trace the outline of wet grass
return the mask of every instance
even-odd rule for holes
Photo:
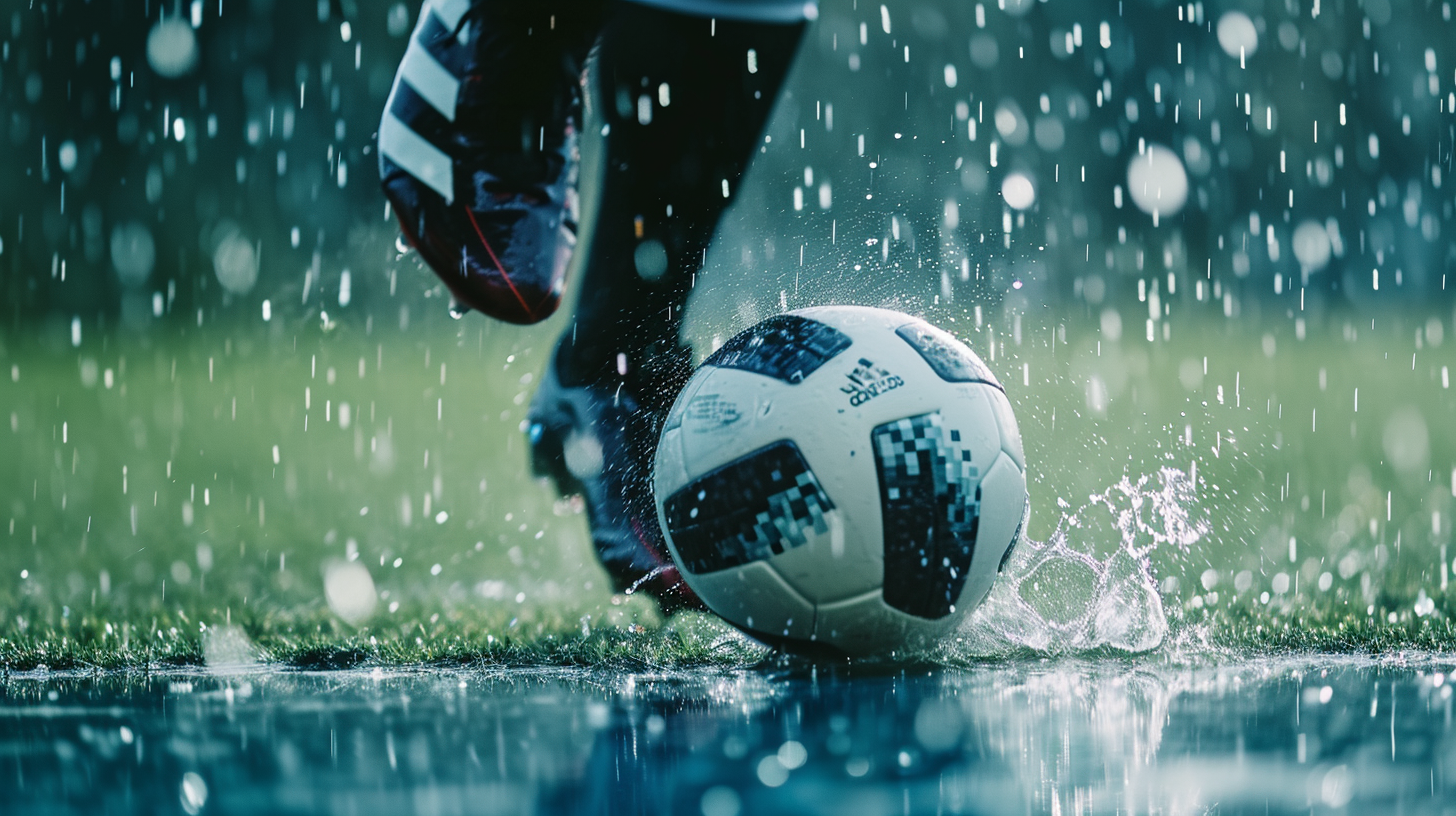
[[[482,616],[455,616],[430,625],[352,629],[326,614],[245,620],[221,629],[177,628],[173,619],[160,619],[150,633],[135,624],[113,625],[110,633],[98,619],[83,617],[72,627],[6,633],[0,637],[0,668],[3,672],[149,670],[254,663],[304,670],[415,667],[456,668],[576,667],[630,671],[771,666],[780,658],[843,663],[843,659],[821,654],[777,653],[746,638],[709,614],[681,613],[666,620],[648,613],[645,623],[611,623],[587,628],[549,615],[509,623]],[[1382,656],[1456,651],[1456,625],[1445,611],[1386,619],[1392,609],[1382,606],[1372,615],[1315,607],[1293,608],[1272,612],[1242,604],[1219,610],[1199,610],[1177,618],[1161,653],[1175,662],[1215,657],[1244,658],[1260,655],[1314,653]],[[1049,654],[1023,650],[993,655],[905,655],[888,660],[895,665],[965,665],[1045,657]],[[231,650],[218,657],[208,639],[229,638]],[[1125,653],[1106,648],[1078,654],[1082,657],[1116,657]],[[235,649],[246,643],[244,657]]]
[[[1446,605],[1419,616],[1409,611],[1409,603],[1392,597],[1377,605],[1371,613],[1318,603],[1299,604],[1272,611],[1249,605],[1237,605],[1222,609],[1186,613],[1180,625],[1174,628],[1176,642],[1178,633],[1192,636],[1182,641],[1184,646],[1195,640],[1208,646],[1240,656],[1313,652],[1339,654],[1391,655],[1406,652],[1456,652],[1456,626]]]
[[[261,663],[306,670],[418,666],[447,667],[587,667],[636,671],[701,667],[741,667],[761,663],[771,652],[709,614],[681,613],[665,621],[647,608],[594,627],[586,620],[567,621],[545,610],[529,618],[506,621],[487,613],[449,616],[429,624],[418,622],[398,627],[349,627],[326,613],[311,615],[273,615],[206,627],[180,620],[180,615],[157,618],[152,626],[105,623],[94,617],[80,617],[73,626],[10,631],[0,637],[0,668],[7,672],[139,669],[214,665],[234,666]],[[631,617],[641,617],[646,623],[630,622]]]
[[[527,473],[520,426],[555,327],[527,331],[464,320],[389,335],[350,325],[207,329],[173,337],[104,338],[76,349],[5,337],[0,350],[0,498],[0,664],[6,671],[194,665],[207,661],[210,634],[236,626],[258,659],[295,667],[439,665],[682,667],[756,664],[768,653],[709,617],[662,618],[646,600],[613,598],[590,550],[582,510]],[[1189,551],[1165,547],[1150,555],[1173,624],[1168,649],[1201,647],[1238,653],[1456,651],[1450,566],[1456,402],[1442,354],[1421,341],[1429,316],[1319,320],[1298,340],[1287,326],[1205,317],[1178,322],[1169,340],[1106,336],[1093,314],[1009,333],[949,312],[932,318],[963,335],[1004,376],[1026,439],[1033,507],[1029,535],[1041,539],[1090,494],[1162,467],[1195,468],[1210,533]],[[351,560],[368,568],[378,596],[373,614],[356,628],[331,613],[322,588],[325,568]],[[1114,531],[1083,527],[1077,544],[1096,551],[1119,545]]]

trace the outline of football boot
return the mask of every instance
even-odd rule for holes
[[[559,370],[560,348],[549,366],[528,411],[527,432],[534,474],[554,480],[561,495],[583,496],[593,544],[617,591],[632,594],[643,592],[656,598],[664,612],[705,607],[683,580],[670,555],[656,515],[651,476],[659,429],[670,405],[691,374],[691,351],[676,345],[670,351],[656,355],[650,370],[573,386],[563,384]]]
[[[378,133],[381,183],[406,238],[451,291],[455,304],[511,323],[532,324],[549,316],[561,304],[566,267],[575,242],[576,123],[579,119],[581,68],[595,34],[587,13],[555,15],[553,10],[573,8],[573,3],[503,3],[484,0],[426,0],[394,81]]]

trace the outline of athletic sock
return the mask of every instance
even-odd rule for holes
[[[804,24],[765,24],[687,16],[620,0],[610,6],[591,71],[597,126],[604,130],[599,180],[583,179],[586,229],[576,252],[584,253],[577,310],[559,345],[556,372],[566,386],[643,375],[650,384],[681,379],[692,363],[679,339],[683,309],[714,232],[762,138],[762,134],[804,30]]]

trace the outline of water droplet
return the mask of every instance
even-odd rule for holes
[[[1172,150],[1157,144],[1148,144],[1143,154],[1134,157],[1128,165],[1128,192],[1138,208],[1154,216],[1155,224],[1159,217],[1173,215],[1180,211],[1186,202],[1189,189],[1187,176],[1182,162]]]
[[[183,775],[180,787],[180,798],[183,809],[193,816],[199,813],[206,804],[208,796],[208,787],[200,775],[189,771]]]
[[[324,582],[326,599],[331,610],[335,615],[349,623],[357,625],[367,619],[374,611],[378,598],[373,580],[367,568],[361,562],[333,562],[325,568]],[[392,604],[391,612],[398,604]]]
[[[1032,206],[1036,197],[1035,190],[1030,178],[1020,173],[1012,173],[1007,176],[1002,185],[1002,195],[1007,205],[1016,210],[1025,210]]]
[[[1217,23],[1216,34],[1220,47],[1232,58],[1252,56],[1258,50],[1258,33],[1253,21],[1245,12],[1235,10],[1224,13]]]
[[[196,37],[191,27],[179,17],[170,17],[160,20],[151,30],[147,39],[147,60],[153,70],[163,77],[172,78],[180,77],[191,71],[198,61],[198,47]]]

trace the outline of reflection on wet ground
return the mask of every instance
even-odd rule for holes
[[[1350,813],[1456,813],[1456,740],[1452,740],[1450,672],[1456,661],[1429,657],[1406,661],[1305,657],[1190,668],[1153,660],[1018,662],[968,668],[846,673],[842,667],[674,673],[549,670],[290,672],[16,675],[0,680],[0,811],[7,813],[680,813],[710,816],[774,813]]]

